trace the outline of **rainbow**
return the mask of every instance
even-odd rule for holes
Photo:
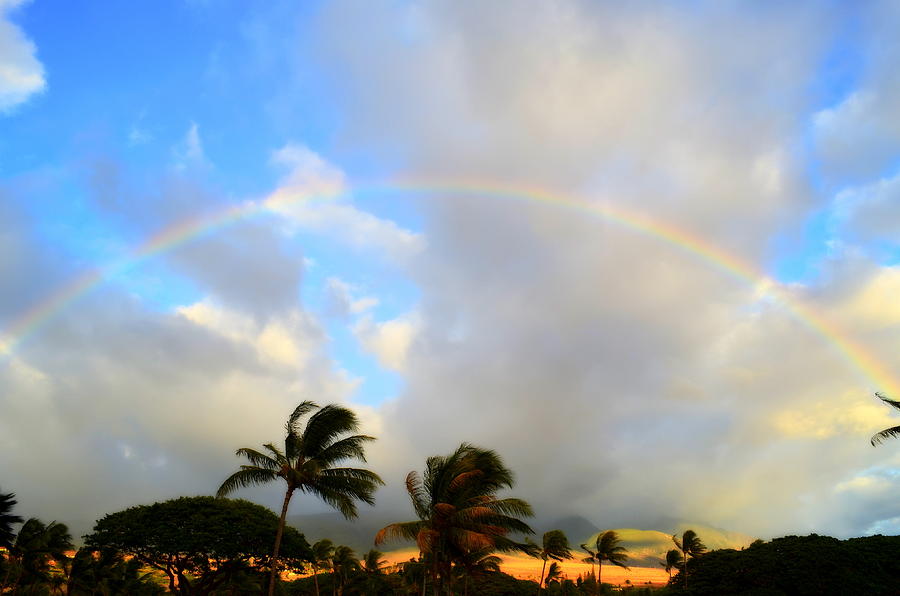
[[[525,188],[486,182],[471,183],[401,180],[386,184],[358,187],[353,194],[382,193],[401,193],[417,196],[466,196],[542,204],[588,214],[681,250],[773,298],[795,318],[832,346],[842,358],[874,385],[873,389],[892,395],[900,395],[900,384],[882,362],[835,323],[810,306],[804,304],[754,265],[686,230],[617,205],[586,202],[576,197],[533,187]],[[124,257],[110,266],[88,272],[74,279],[17,317],[0,336],[0,357],[9,357],[28,338],[72,303],[102,283],[148,259],[251,216],[280,210],[295,203],[339,199],[352,193],[342,188],[326,188],[311,192],[283,188],[260,200],[247,201],[212,215],[184,220],[164,229],[132,250]]]

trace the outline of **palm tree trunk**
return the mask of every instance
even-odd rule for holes
[[[538,590],[537,592],[538,596],[540,595],[543,582],[544,574],[547,562],[547,559],[544,559],[543,562],[542,569],[539,580],[538,585]]]
[[[687,588],[687,551],[683,551],[684,569],[683,567],[684,579],[684,585],[685,591]]]
[[[268,590],[268,596],[273,596],[274,592],[275,582],[278,571],[278,557],[281,541],[286,520],[286,516],[290,500],[294,489],[290,486],[286,492],[284,499],[278,527],[277,529],[271,564],[270,580]]]
[[[317,574],[318,576],[318,570],[317,565],[313,564],[314,570],[314,582],[315,586],[316,596],[320,596],[319,592],[319,588]]]
[[[598,596],[601,594],[601,590],[602,582],[601,578],[602,574],[602,560],[598,561],[597,582],[597,592]]]

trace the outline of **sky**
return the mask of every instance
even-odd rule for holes
[[[402,479],[431,455],[448,453],[464,441],[497,450],[517,475],[514,493],[535,505],[538,527],[577,514],[599,526],[664,530],[679,521],[764,537],[814,532],[844,536],[900,532],[900,442],[871,447],[869,436],[899,420],[873,393],[900,396],[900,212],[900,11],[896,2],[751,2],[435,1],[233,2],[202,0],[107,3],[0,0],[0,489],[17,493],[20,514],[63,521],[83,533],[104,513],[180,495],[211,494],[240,463],[233,450],[280,439],[285,418],[300,400],[346,404],[357,412],[373,442],[367,464],[387,481],[369,515],[411,517]],[[239,495],[273,507],[280,503],[277,486],[244,490]],[[291,506],[294,514],[326,511],[323,505],[303,497]]]

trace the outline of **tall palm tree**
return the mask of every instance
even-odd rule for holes
[[[347,546],[342,545],[335,548],[334,554],[332,560],[332,571],[334,580],[334,584],[337,596],[341,596],[346,585],[349,575],[359,569],[359,562],[353,549]]]
[[[680,541],[678,539],[676,535],[672,535],[672,539],[676,546],[683,556],[683,563],[682,572],[684,576],[684,587],[687,588],[687,574],[688,576],[687,562],[689,556],[694,557],[701,555],[706,551],[706,547],[699,538],[697,533],[689,529],[684,532]]]
[[[395,539],[415,540],[421,552],[431,563],[433,593],[437,596],[448,593],[452,563],[459,561],[468,553],[486,548],[503,552],[526,550],[524,545],[511,540],[510,534],[532,534],[531,528],[519,518],[533,515],[530,505],[519,498],[497,498],[497,491],[514,486],[513,475],[496,452],[463,443],[455,452],[447,456],[435,456],[427,458],[425,472],[421,478],[414,470],[406,477],[406,487],[418,520],[392,524],[380,530],[375,539],[376,545]]]
[[[316,596],[320,596],[318,580],[318,573],[320,568],[330,566],[332,558],[334,554],[334,544],[328,539],[322,539],[313,544],[311,548],[311,562],[314,573],[314,583],[316,592]]]
[[[17,503],[14,492],[6,494],[0,494],[0,547],[7,548],[11,547],[16,534],[13,531],[13,525],[24,522],[20,516],[12,514],[13,509]]]
[[[875,446],[888,438],[900,436],[900,426],[894,426],[881,431],[872,436],[870,440],[871,444]],[[900,410],[900,401],[896,401],[888,398],[883,394],[876,392],[875,396],[884,402],[890,405],[896,409]]]
[[[538,586],[538,593],[539,595],[544,584],[544,575],[548,560],[559,561],[572,558],[572,554],[569,545],[568,540],[564,532],[560,530],[552,530],[545,533],[542,538],[542,545],[539,546],[529,542],[530,549],[528,554],[536,558],[542,559],[543,563]]]
[[[620,540],[617,533],[613,530],[608,530],[599,534],[593,543],[589,545],[585,544],[581,545],[582,549],[589,553],[590,557],[594,559],[598,563],[597,582],[598,595],[602,584],[602,565],[603,561],[607,561],[617,566],[628,569],[625,563],[628,559],[627,549],[620,545]]]
[[[355,414],[349,409],[333,404],[321,407],[310,401],[304,401],[296,407],[286,423],[286,434],[283,451],[270,443],[263,445],[268,454],[249,448],[240,448],[235,453],[248,459],[251,465],[242,465],[239,470],[226,479],[217,492],[217,497],[223,497],[241,487],[264,484],[280,478],[287,484],[272,555],[268,595],[273,596],[278,567],[278,555],[289,504],[295,490],[316,495],[349,519],[357,517],[356,501],[362,501],[370,505],[374,504],[373,493],[383,482],[379,476],[369,470],[334,466],[349,459],[365,461],[364,444],[375,439],[367,435],[351,434],[358,430],[359,423]],[[301,430],[300,419],[314,411]]]
[[[666,554],[665,560],[660,561],[660,565],[664,567],[665,570],[668,574],[671,582],[672,570],[678,568],[681,561],[681,552],[677,549],[670,549]]]

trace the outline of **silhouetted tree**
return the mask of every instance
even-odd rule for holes
[[[544,584],[544,575],[548,560],[559,561],[572,558],[572,554],[569,546],[568,540],[564,532],[560,530],[552,530],[545,533],[542,538],[542,543],[540,546],[528,541],[529,547],[528,554],[537,558],[541,558],[543,562],[538,585],[538,593],[539,595]]]
[[[364,469],[335,466],[349,459],[365,460],[364,445],[375,437],[356,434],[359,424],[357,416],[350,410],[334,403],[321,408],[311,401],[304,401],[296,407],[286,423],[286,434],[283,451],[270,443],[263,446],[268,454],[249,448],[238,449],[235,453],[248,459],[251,465],[244,465],[223,482],[217,493],[217,497],[223,497],[241,487],[264,484],[281,479],[287,484],[271,559],[271,571],[268,594],[273,596],[278,567],[279,550],[289,504],[295,490],[316,495],[349,519],[357,517],[356,501],[362,501],[370,505],[374,504],[374,492],[383,482],[377,474]],[[314,411],[302,431],[300,427],[300,419]]]
[[[377,545],[393,539],[415,540],[421,552],[429,557],[434,596],[449,593],[452,562],[461,560],[467,553],[487,548],[498,551],[524,551],[526,546],[509,539],[512,533],[532,534],[531,528],[519,518],[533,515],[530,504],[518,498],[497,498],[497,492],[514,484],[512,472],[506,468],[498,453],[463,443],[455,452],[447,456],[434,456],[427,459],[423,478],[413,471],[406,477],[406,487],[419,520],[392,524],[379,531],[375,540]]]
[[[669,576],[671,582],[672,570],[678,568],[681,561],[681,552],[677,549],[670,549],[666,554],[665,560],[660,561],[660,565],[664,567]]]
[[[323,539],[313,544],[311,548],[311,554],[310,561],[313,568],[316,596],[319,596],[318,572],[320,568],[330,568],[332,558],[334,554],[334,545],[329,539]]]
[[[184,497],[164,502],[134,507],[105,516],[96,523],[93,533],[85,537],[86,545],[103,551],[109,550],[136,558],[144,564],[160,571],[168,577],[170,591],[180,595],[207,594],[221,588],[246,570],[248,564],[269,568],[272,540],[279,528],[279,518],[265,507],[247,501],[204,497]],[[282,555],[292,568],[300,570],[311,557],[309,546],[302,534],[288,526],[283,530]]]
[[[582,549],[589,553],[590,557],[594,559],[598,563],[597,582],[597,587],[598,593],[601,588],[602,582],[602,561],[608,561],[617,566],[628,569],[625,563],[628,559],[627,551],[625,547],[620,546],[620,540],[617,533],[613,530],[608,530],[599,534],[593,543],[589,545],[585,544],[581,545]]]
[[[694,531],[689,529],[684,532],[680,542],[675,534],[671,537],[676,546],[683,556],[683,565],[681,571],[684,577],[684,587],[687,588],[687,580],[688,570],[687,565],[688,557],[695,557],[701,555],[706,551],[706,547],[702,542]]]

